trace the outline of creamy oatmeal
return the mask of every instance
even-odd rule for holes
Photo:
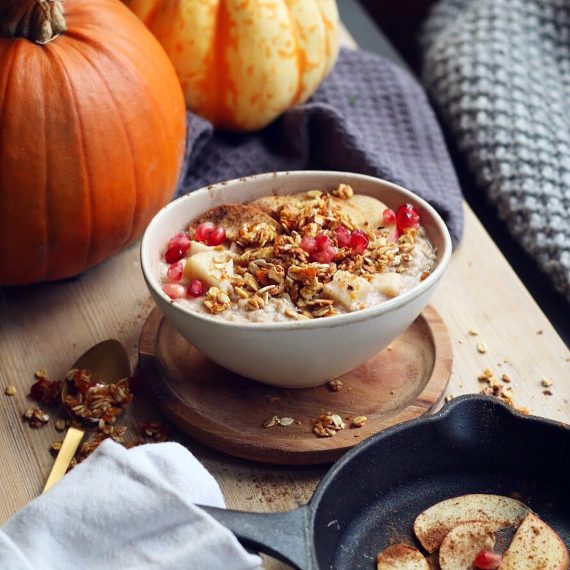
[[[411,204],[403,204],[394,211],[375,198],[354,193],[350,186],[343,184],[328,194],[317,190],[284,196],[268,196],[247,204],[230,204],[213,208],[192,221],[187,229],[171,237],[162,254],[161,280],[164,292],[175,302],[197,311],[230,321],[279,322],[327,317],[364,309],[398,296],[428,277],[435,263],[435,251],[427,239],[418,213]]]

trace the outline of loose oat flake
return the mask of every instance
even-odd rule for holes
[[[343,382],[339,379],[332,379],[327,383],[327,387],[332,391],[336,392],[340,391],[343,387]]]
[[[274,426],[279,424],[279,419],[277,416],[273,416],[264,422],[263,426],[265,427],[263,428],[270,428]]]
[[[487,344],[484,342],[479,342],[481,343],[477,343],[476,347],[478,352],[482,354],[486,353],[488,350]]]
[[[292,418],[288,417],[284,417],[280,419],[279,420],[279,424],[284,427],[287,427],[293,424],[295,420]]]
[[[353,419],[351,425],[353,427],[360,428],[358,427],[363,427],[366,423],[368,419],[366,416],[358,416],[354,418]]]

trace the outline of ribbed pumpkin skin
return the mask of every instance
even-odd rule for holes
[[[173,62],[184,90],[188,107],[208,119],[219,128],[248,131],[258,129],[268,124],[288,108],[309,98],[332,67],[338,54],[338,14],[335,0],[169,0],[124,0],[145,23],[161,43]]]
[[[24,284],[73,276],[91,267],[125,247],[141,234],[155,212],[166,203],[174,192],[183,156],[185,140],[185,105],[182,91],[171,63],[159,44],[132,13],[118,0],[65,0],[64,5],[68,31],[43,47],[25,39],[0,38],[0,223],[0,285]]]

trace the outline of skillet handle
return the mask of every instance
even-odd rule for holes
[[[202,509],[235,534],[244,546],[270,555],[290,565],[299,570],[310,570],[314,568],[311,557],[312,543],[312,535],[310,527],[310,506],[305,506],[291,511],[272,513],[255,513],[222,509],[214,507],[197,505]]]

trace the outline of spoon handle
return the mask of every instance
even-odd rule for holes
[[[71,461],[83,437],[85,432],[79,429],[72,427],[70,427],[67,432],[44,488],[42,494],[47,491],[64,476]]]

